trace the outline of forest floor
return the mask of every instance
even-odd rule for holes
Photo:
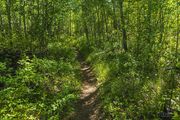
[[[83,76],[83,83],[81,91],[80,98],[76,105],[75,110],[75,112],[68,118],[65,119],[67,120],[101,120],[101,112],[98,95],[98,87],[96,82],[97,80],[94,73],[93,72],[91,67],[87,63],[80,61],[82,74]]]

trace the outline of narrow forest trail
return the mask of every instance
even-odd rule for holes
[[[93,72],[91,67],[86,63],[82,61],[80,61],[81,66],[81,70],[83,77],[83,83],[81,91],[80,98],[76,105],[75,109],[75,113],[72,114],[70,118],[65,119],[67,120],[101,120],[99,99],[98,98],[98,89],[96,81],[97,81],[95,76]]]

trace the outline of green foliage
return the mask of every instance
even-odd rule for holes
[[[72,106],[78,97],[81,84],[80,79],[79,64],[75,58],[83,59],[92,65],[100,87],[100,94],[103,111],[108,119],[120,120],[131,119],[159,119],[161,113],[166,115],[173,114],[172,119],[178,120],[180,116],[180,83],[179,72],[180,68],[179,57],[179,2],[174,0],[137,0],[135,1],[127,0],[34,0],[1,0],[0,3],[0,96],[0,119],[4,120],[19,119],[47,119],[54,120],[63,118],[66,114],[73,110]]]
[[[80,86],[80,82],[76,77],[74,73],[75,69],[71,64],[63,61],[59,61],[44,59],[40,59],[35,57],[31,59],[25,55],[19,62],[20,66],[21,66],[14,77],[1,77],[1,81],[3,80],[8,86],[8,87],[0,91],[0,95],[3,95],[0,99],[1,108],[0,113],[1,119],[39,119],[43,117],[50,119],[61,118],[67,112],[72,111],[72,105],[74,101],[78,98],[78,93]],[[2,65],[1,70],[5,67]]]
[[[75,58],[75,55],[73,51],[73,48],[70,48],[69,45],[68,45],[64,43],[58,42],[54,42],[56,43],[51,43],[48,45],[48,49],[49,53],[48,51],[49,56],[50,56],[54,57],[55,55],[56,59],[63,59],[74,60],[71,58]]]
[[[6,64],[1,62],[0,63],[0,73],[5,72],[6,68]]]
[[[167,100],[169,101],[169,96],[164,97],[165,93],[164,90],[169,91],[167,88],[168,83],[164,82],[167,80],[158,77],[162,75],[152,75],[153,73],[157,74],[156,69],[153,68],[152,71],[141,69],[145,66],[139,61],[140,58],[137,59],[132,53],[114,53],[101,51],[98,49],[91,53],[87,60],[88,62],[92,63],[95,72],[99,82],[101,84],[100,91],[103,108],[106,115],[107,119],[132,119],[130,118],[139,119],[158,119],[159,117],[158,113],[160,113],[163,108],[166,104]],[[179,95],[178,89],[174,89],[174,96],[172,100],[172,109],[178,112],[174,112],[174,118],[178,119],[177,118],[179,112]],[[167,76],[164,78],[170,79],[169,74],[165,73]],[[109,57],[113,55],[115,57]],[[154,65],[151,62],[150,65]],[[161,71],[162,73],[167,71]],[[151,73],[145,73],[149,71]],[[177,85],[175,88],[179,88]],[[177,81],[178,74],[176,79]]]

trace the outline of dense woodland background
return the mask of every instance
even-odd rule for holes
[[[0,120],[38,120],[36,119],[60,120],[74,111],[75,102],[79,99],[80,90],[82,85],[82,76],[80,70],[80,64],[77,58],[79,55],[81,60],[85,61],[91,65],[96,76],[99,87],[99,95],[104,120],[124,120],[128,119],[135,120],[152,120],[156,119],[171,120],[180,120],[180,74],[179,23],[179,8],[180,2],[177,0],[1,0],[0,3],[0,96]]]

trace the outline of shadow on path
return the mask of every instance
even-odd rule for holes
[[[83,83],[80,96],[80,100],[77,103],[75,110],[75,112],[67,118],[64,120],[100,120],[102,119],[100,114],[101,112],[98,95],[98,88],[96,82],[97,80],[92,70],[92,69],[87,63],[80,61],[82,74],[83,74]]]

